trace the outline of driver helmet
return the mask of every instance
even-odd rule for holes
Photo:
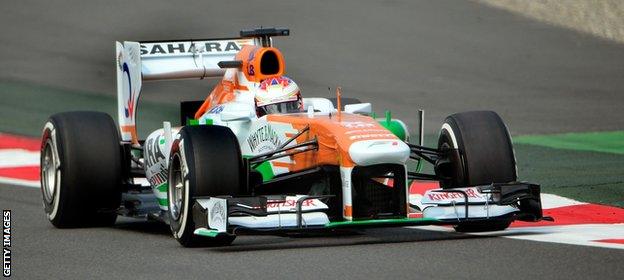
[[[289,78],[284,76],[279,76],[265,79],[259,83],[256,89],[255,102],[258,118],[267,114],[301,112],[303,109],[303,103],[299,88],[296,83]]]

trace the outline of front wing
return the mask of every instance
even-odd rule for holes
[[[502,220],[509,221],[518,220],[534,222],[542,220],[552,220],[552,218],[542,216],[539,185],[522,182],[505,184],[494,184],[476,187],[428,190],[418,201],[411,201],[410,206],[415,210],[406,217],[394,217],[390,218],[331,221],[325,212],[330,208],[321,201],[330,196],[309,196],[305,195],[289,196],[223,197],[197,197],[193,206],[193,216],[196,226],[195,235],[214,237],[225,235],[248,234],[270,234],[291,233],[353,228],[434,225],[457,225],[468,222],[474,222]]]

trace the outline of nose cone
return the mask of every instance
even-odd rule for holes
[[[405,164],[410,154],[410,150],[407,144],[398,140],[365,140],[353,143],[349,148],[349,154],[354,163],[358,165],[367,165],[391,163],[398,164]]]

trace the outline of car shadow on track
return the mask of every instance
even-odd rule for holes
[[[146,221],[138,219],[126,218],[120,218],[117,222],[112,228],[128,231],[132,231],[140,233],[158,235],[166,235],[171,236],[171,232],[169,226],[163,222],[153,221]]]
[[[417,228],[376,228],[356,230],[340,230],[309,233],[274,235],[239,235],[231,246],[217,247],[208,247],[203,249],[216,252],[236,252],[293,249],[348,246],[413,242],[444,241],[466,239],[477,239],[516,236],[528,234],[536,234],[535,232],[509,231],[502,231],[483,234],[468,234],[451,231],[445,231]],[[131,231],[139,233],[166,236],[172,236],[169,227],[166,223],[151,221],[147,222],[139,220],[123,218],[113,228],[126,231]]]
[[[284,237],[275,237],[258,239],[257,237],[245,236],[238,237],[231,246],[212,248],[206,248],[207,250],[223,252],[231,252],[273,250],[327,247],[350,246],[378,244],[438,241],[466,239],[474,239],[493,238],[503,236],[522,235],[526,233],[516,232],[512,233],[503,231],[484,235],[476,235],[453,232],[439,231],[411,228],[378,228],[373,229],[346,231],[337,234],[330,232],[325,234],[303,235]]]

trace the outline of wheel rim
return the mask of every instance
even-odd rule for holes
[[[54,200],[54,196],[56,189],[57,181],[58,169],[59,163],[58,161],[56,149],[51,140],[48,139],[46,142],[42,157],[41,167],[42,189],[44,194],[44,198],[49,205]]]
[[[175,154],[172,160],[171,164],[171,168],[169,182],[170,185],[168,190],[169,196],[169,210],[171,215],[174,220],[179,220],[181,215],[181,210],[183,206],[184,196],[184,184],[182,172],[181,164],[179,156]]]

